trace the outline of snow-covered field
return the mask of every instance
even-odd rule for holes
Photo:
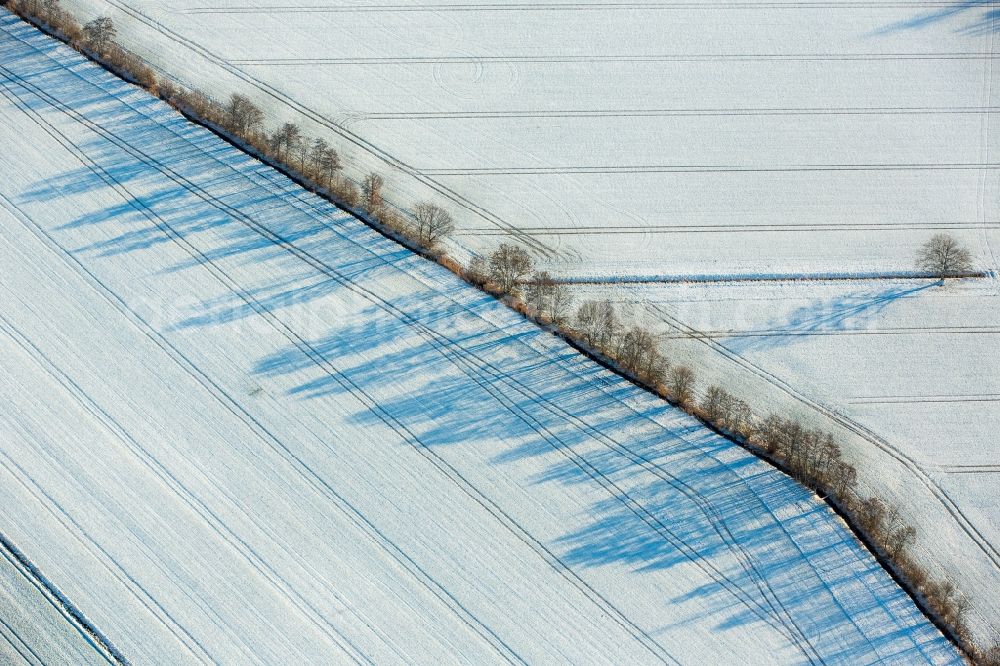
[[[875,2],[830,0],[501,2],[213,0],[64,0],[84,20],[102,13],[115,17],[124,43],[170,76],[223,97],[236,90],[250,94],[276,121],[295,120],[309,133],[336,136],[355,177],[372,168],[387,175],[391,199],[404,207],[428,198],[450,207],[460,225],[451,250],[461,258],[515,235],[555,274],[611,283],[579,288],[579,296],[600,292],[628,305],[627,311],[673,336],[694,329],[709,332],[708,340],[673,339],[667,352],[698,367],[703,386],[718,381],[747,398],[761,411],[790,412],[841,435],[872,491],[896,501],[919,532],[918,552],[933,574],[958,579],[976,607],[970,619],[981,643],[1000,641],[1000,505],[997,498],[1000,355],[997,339],[1000,175],[995,42],[1000,12],[992,0]],[[849,283],[747,283],[646,287],[616,283],[627,278],[888,275],[911,270],[917,246],[938,231],[949,231],[969,246],[991,278],[945,291],[879,278]]]
[[[47,591],[43,582],[10,551],[0,548],[0,662],[10,665],[43,666],[47,664],[76,664],[88,666],[98,664],[115,664],[114,659],[59,605],[59,600]]]
[[[133,663],[873,663],[961,663],[957,654],[824,504],[785,477],[692,420],[598,367],[445,271],[407,252],[134,89],[12,18],[0,13],[0,368],[0,528]]]

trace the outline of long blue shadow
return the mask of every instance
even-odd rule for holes
[[[739,353],[757,350],[777,348],[808,341],[810,335],[850,330],[862,329],[875,323],[885,310],[902,299],[917,297],[922,292],[940,285],[939,281],[930,281],[914,286],[896,286],[877,290],[841,295],[829,300],[820,300],[794,310],[784,318],[766,323],[757,331],[748,331],[746,335],[735,334],[721,341],[731,351]]]
[[[994,3],[990,0],[963,0],[937,10],[923,13],[911,18],[888,25],[875,32],[882,35],[898,32],[924,29],[957,17],[968,18],[967,23],[956,31],[967,35],[986,35],[1000,30],[1000,9],[994,8]]]

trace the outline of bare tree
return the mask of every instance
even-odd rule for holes
[[[543,317],[547,316],[550,308],[551,297],[555,286],[555,282],[547,271],[539,271],[534,274],[524,290],[524,297],[527,304],[537,315]]]
[[[487,260],[480,255],[473,255],[465,271],[466,278],[475,284],[482,285],[489,279],[489,266]]]
[[[598,309],[600,304],[596,301],[588,300],[583,303],[578,310],[576,316],[576,326],[586,343],[591,347],[595,346],[599,330],[599,318]]]
[[[384,177],[374,172],[372,172],[365,176],[361,184],[362,190],[362,199],[365,209],[370,213],[376,215],[380,213],[383,206],[383,201],[382,190],[384,186]]]
[[[969,602],[959,591],[951,581],[945,580],[926,584],[926,596],[932,600],[936,610],[941,616],[945,623],[953,626],[960,627],[964,624],[964,618],[969,608]]]
[[[340,200],[349,208],[357,208],[361,203],[361,195],[356,185],[351,181],[346,178],[337,178],[330,186],[333,191]]]
[[[883,501],[875,497],[869,497],[860,503],[857,510],[858,519],[861,526],[871,535],[881,534],[887,506]]]
[[[914,542],[916,538],[916,530],[911,526],[904,525],[888,535],[886,547],[887,552],[893,559],[897,558],[903,553],[907,551]]]
[[[232,94],[225,108],[224,116],[226,124],[231,131],[243,138],[250,138],[261,129],[264,118],[264,112],[245,96],[240,94]]]
[[[427,202],[423,202],[416,205],[414,213],[418,241],[423,247],[432,248],[454,231],[454,222],[451,215],[446,210],[435,204]]]
[[[538,316],[547,318],[555,324],[560,325],[565,322],[572,300],[571,294],[566,286],[557,282],[546,270],[535,273],[527,285],[525,291],[525,299],[529,307],[535,311]]]
[[[628,369],[638,377],[656,383],[662,380],[662,375],[665,368],[665,362],[659,350],[659,342],[654,334],[647,330],[640,327],[631,327],[620,339],[618,349],[618,359],[622,366]]]
[[[26,2],[22,2],[20,5],[23,9],[34,16],[49,19],[57,19],[61,18],[62,8],[60,7],[59,0],[29,0]]]
[[[741,434],[747,437],[752,435],[754,419],[752,411],[748,403],[738,398],[732,397],[726,418],[726,425],[730,430]]]
[[[293,151],[298,161],[298,168],[300,172],[304,172],[311,155],[311,143],[303,136],[298,143],[294,147]]]
[[[95,51],[100,52],[105,51],[117,36],[117,32],[112,19],[106,16],[101,16],[87,23],[83,28],[83,33],[86,43]]]
[[[617,312],[613,303],[608,300],[603,301],[588,301],[582,304],[577,313],[576,324],[588,345],[601,350],[607,350],[611,348],[611,343],[617,336],[620,326]]]
[[[549,304],[549,315],[552,322],[558,325],[563,325],[566,321],[572,305],[572,296],[569,289],[565,284],[559,283],[555,283],[552,287]]]
[[[848,491],[855,487],[857,480],[857,473],[855,468],[851,465],[843,461],[836,461],[833,466],[830,476],[831,478],[830,483],[836,497],[842,500],[846,500]]]
[[[731,397],[725,390],[718,386],[714,385],[708,388],[701,402],[701,408],[709,421],[718,425],[723,425],[727,414],[727,404]]]
[[[676,366],[670,370],[667,387],[674,399],[682,405],[688,405],[693,398],[695,382],[695,376],[693,371],[686,366]]]
[[[972,256],[969,250],[963,247],[955,238],[948,234],[940,233],[933,236],[920,247],[917,256],[917,267],[942,278],[970,272],[972,268]]]
[[[765,451],[771,454],[777,453],[781,445],[784,425],[783,419],[776,415],[771,414],[767,417],[757,433],[760,444]]]
[[[530,273],[533,265],[529,254],[522,246],[504,243],[491,254],[489,262],[490,266],[490,279],[502,293],[511,294],[518,290],[520,281]]]
[[[331,147],[324,139],[320,138],[314,141],[312,145],[310,156],[312,167],[323,180],[323,185],[330,187],[337,173],[341,168],[341,164],[339,156],[336,150]]]
[[[803,451],[810,445],[811,433],[804,428],[800,422],[794,419],[785,419],[783,428],[780,451],[784,455],[786,462],[793,473],[801,478],[803,466],[802,467]]]
[[[279,160],[285,161],[288,156],[296,152],[303,141],[301,131],[297,124],[288,121],[280,126],[271,137],[271,144]]]

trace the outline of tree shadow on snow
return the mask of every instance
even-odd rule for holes
[[[912,18],[888,25],[877,31],[878,36],[899,32],[924,29],[941,23],[947,20],[961,19],[963,23],[962,27],[956,29],[957,33],[973,36],[988,35],[1000,30],[1000,8],[996,8],[992,0],[965,0],[947,5],[940,9],[923,13]]]
[[[475,475],[504,475],[526,492],[547,484],[579,503],[578,519],[547,545],[580,575],[604,566],[629,576],[636,589],[663,590],[662,605],[678,607],[680,617],[706,620],[721,628],[749,624],[770,627],[793,643],[809,642],[828,659],[859,664],[887,654],[907,662],[952,651],[828,509],[798,485],[683,414],[592,363],[486,295],[420,259],[207,133],[177,120],[169,111],[98,73],[105,90],[134,102],[132,110],[78,89],[71,76],[51,68],[38,74],[38,83],[114,135],[79,140],[75,148],[96,168],[78,167],[24,192],[21,200],[35,204],[84,195],[107,203],[51,230],[90,266],[131,257],[163,257],[167,248],[177,251],[165,270],[218,281],[221,294],[170,325],[191,332],[244,320],[266,320],[288,343],[261,356],[252,373],[283,384],[291,399],[316,401],[379,435],[386,446],[407,447]],[[795,330],[834,325],[908,295],[903,291],[836,305],[830,319],[799,311],[785,324]],[[534,504],[493,496],[516,513]],[[26,93],[22,100],[44,114],[55,113]],[[149,114],[171,131],[149,131]]]
[[[851,330],[863,330],[875,324],[886,309],[902,299],[917,297],[923,291],[936,287],[940,282],[930,281],[914,286],[896,286],[875,290],[842,295],[826,300],[818,300],[794,310],[785,317],[765,324],[757,331],[748,331],[746,335],[734,334],[721,340],[725,347],[737,353],[783,347],[806,341],[812,336]]]
[[[828,509],[795,483],[682,414],[575,355],[553,356],[536,344],[544,334],[525,322],[497,329],[477,325],[469,332],[468,312],[442,313],[441,308],[418,309],[431,295],[400,296],[397,303],[419,323],[398,321],[378,310],[365,311],[355,320],[310,343],[308,351],[293,347],[263,359],[256,370],[263,375],[306,375],[290,392],[305,399],[333,397],[338,405],[363,397],[350,419],[369,428],[383,427],[402,446],[427,449],[458,466],[503,466],[536,484],[558,484],[588,501],[581,523],[553,543],[564,564],[579,570],[614,566],[667,591],[662,604],[683,606],[686,618],[708,620],[720,629],[749,624],[770,627],[791,642],[809,643],[827,659],[852,663],[889,655],[904,661],[925,661],[951,653],[950,648]],[[444,346],[413,330],[421,326],[439,333]]]

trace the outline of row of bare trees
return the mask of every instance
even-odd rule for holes
[[[81,26],[70,13],[63,8],[59,0],[10,0],[8,5],[12,10],[34,22],[80,51],[90,55],[120,76],[156,93],[157,87],[157,78],[154,71],[143,60],[116,43],[117,31],[110,17],[99,17]]]
[[[799,421],[772,415],[759,424],[750,424],[742,432],[748,442],[758,447],[781,464],[792,475],[804,484],[835,499],[838,505],[852,517],[860,529],[923,598],[928,607],[968,645],[972,644],[967,630],[966,619],[969,603],[950,580],[934,580],[917,561],[910,550],[917,537],[916,529],[906,523],[898,508],[876,497],[863,497],[857,492],[857,470],[843,459],[840,445],[830,433],[804,427]],[[989,651],[980,653],[984,664]]]
[[[234,93],[225,107],[222,126],[237,136],[252,143],[275,160],[291,169],[333,195],[350,208],[362,207],[369,217],[422,249],[434,252],[455,229],[454,220],[449,212],[433,202],[424,201],[417,203],[407,216],[388,205],[384,196],[386,181],[381,174],[374,172],[367,173],[360,182],[360,190],[340,175],[343,165],[340,154],[323,138],[309,139],[296,123],[284,122],[270,136],[263,133],[265,118],[264,112],[245,96]]]
[[[781,460],[790,473],[806,485],[816,490],[828,492],[839,498],[846,497],[848,493],[853,491],[856,480],[856,470],[842,459],[841,448],[831,434],[804,427],[799,421],[771,415],[750,432],[750,440],[771,456]]]
[[[158,82],[153,71],[134,55],[121,49],[115,42],[117,30],[109,17],[98,17],[80,28],[70,14],[61,8],[58,0],[17,0],[19,10],[117,71],[141,84],[181,110],[216,127],[266,157],[292,171],[319,190],[324,191],[349,208],[363,207],[371,219],[382,224],[417,247],[434,252],[454,230],[454,220],[449,212],[433,202],[418,202],[411,212],[403,214],[387,205],[384,198],[385,179],[378,173],[369,173],[362,180],[360,189],[342,175],[343,163],[339,152],[323,138],[309,138],[295,122],[283,122],[271,133],[266,132],[266,113],[246,95],[234,93],[223,105],[197,91],[187,90],[169,81]]]
[[[512,306],[540,322],[557,328],[563,336],[575,340],[614,363],[644,385],[684,405],[690,405],[694,399],[695,373],[686,366],[671,366],[661,351],[661,341],[658,335],[641,326],[626,326],[622,321],[616,305],[608,300],[587,300],[574,310],[572,296],[567,285],[555,279],[547,271],[536,271],[530,254],[520,245],[503,243],[487,257],[474,256],[464,274],[470,281],[505,298]]]
[[[350,208],[362,208],[371,220],[380,224],[412,245],[434,253],[454,230],[455,224],[451,214],[439,205],[426,201],[417,203],[409,214],[402,214],[387,203],[385,196],[386,181],[382,175],[375,172],[368,173],[361,179],[359,188],[341,174],[344,165],[339,152],[323,138],[309,138],[296,123],[284,122],[271,134],[264,133],[265,113],[248,98],[234,93],[219,114],[218,124],[226,130],[333,196],[341,203]],[[208,114],[209,121],[213,116],[211,109]],[[206,114],[199,112],[199,116],[205,118]]]
[[[506,298],[510,304],[612,361],[638,381],[761,452],[802,483],[822,495],[833,497],[839,506],[850,515],[869,540],[902,573],[937,616],[957,633],[967,645],[971,645],[965,626],[968,602],[949,580],[933,580],[910,553],[917,534],[915,528],[907,524],[897,508],[876,497],[863,497],[857,491],[857,470],[843,458],[842,448],[832,434],[804,426],[799,420],[772,415],[762,420],[756,417],[749,404],[716,385],[708,387],[698,401],[695,374],[688,366],[671,364],[663,354],[658,336],[644,327],[624,325],[615,304],[607,300],[587,300],[574,311],[569,288],[544,271],[535,271],[530,254],[521,246],[504,243],[486,258],[474,257],[466,274],[470,280]],[[981,652],[983,663],[995,652]]]

